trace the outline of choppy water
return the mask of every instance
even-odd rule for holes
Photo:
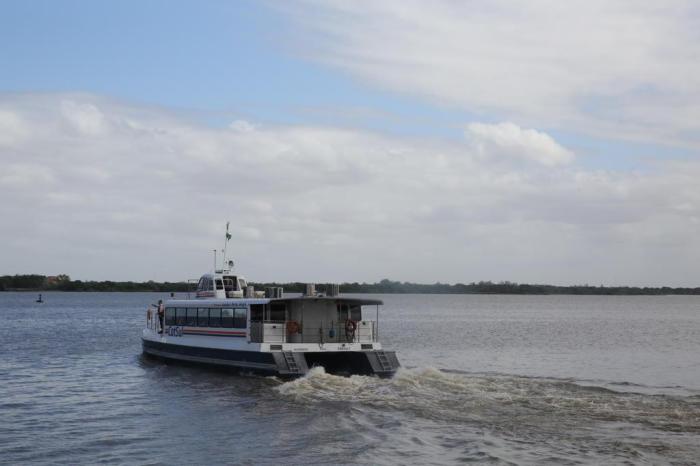
[[[307,377],[286,383],[271,377],[241,376],[156,362],[141,357],[139,338],[145,304],[159,299],[157,294],[82,293],[45,293],[46,304],[33,304],[34,295],[0,292],[0,464],[125,464],[449,464],[459,462],[506,464],[695,464],[700,460],[700,299],[692,297],[382,296],[386,304],[380,317],[384,345],[396,349],[405,367],[392,379],[331,376],[316,368]]]

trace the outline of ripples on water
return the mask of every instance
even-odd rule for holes
[[[599,300],[577,301],[575,315],[547,310],[552,301],[513,301],[509,306],[492,304],[501,298],[467,297],[388,297],[383,326],[385,337],[398,352],[405,367],[391,379],[333,376],[316,367],[304,378],[285,382],[273,377],[236,375],[163,363],[139,356],[143,305],[159,297],[146,294],[49,294],[45,308],[28,303],[34,296],[0,293],[0,316],[6,320],[0,331],[0,463],[81,464],[113,463],[156,464],[354,464],[441,464],[461,462],[504,464],[695,464],[700,455],[700,374],[677,374],[679,366],[693,370],[698,364],[686,356],[698,348],[700,321],[694,307],[699,301],[674,301],[673,313],[630,312],[628,308],[659,307],[654,301],[633,301],[626,307],[616,300],[601,314]],[[577,328],[571,335],[587,335],[591,325],[621,335],[617,344],[608,341],[602,359],[600,345],[586,349],[590,335],[571,342],[552,333],[546,350],[538,350],[539,340],[516,330],[522,325],[542,333],[542,325],[531,327],[538,319],[561,331]],[[651,357],[637,367],[630,350],[644,355],[656,349],[669,357],[664,364]],[[462,340],[449,331],[460,318],[470,324],[470,340]],[[499,326],[509,339],[480,337]],[[630,323],[613,330],[622,311]],[[422,321],[429,304],[432,321]],[[587,354],[596,364],[581,364]],[[523,348],[521,361],[512,347]],[[569,349],[583,346],[583,354]]]
[[[565,381],[516,377],[448,373],[431,368],[402,370],[391,380],[358,376],[344,378],[326,374],[322,368],[315,368],[307,377],[280,385],[274,390],[296,402],[310,406],[339,403],[349,406],[352,412],[345,425],[348,429],[363,431],[374,448],[366,453],[366,461],[392,463],[396,454],[441,464],[444,460],[496,460],[513,463],[550,461],[562,464],[608,460],[660,461],[673,458],[688,462],[698,458],[700,447],[697,442],[700,431],[700,397],[679,397],[616,392],[599,387],[584,387]],[[387,432],[385,425],[375,426],[372,419],[384,419],[390,427]]]

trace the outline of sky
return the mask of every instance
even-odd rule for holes
[[[121,1],[117,2],[5,0],[0,7],[0,274],[68,274],[75,280],[188,280],[213,268],[213,250],[223,248],[226,222],[232,223],[229,250],[239,272],[252,281],[371,282],[387,278],[398,281],[460,283],[484,280],[534,283],[657,286],[700,286],[700,5],[691,1],[424,1]]]

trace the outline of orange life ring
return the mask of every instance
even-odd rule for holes
[[[288,334],[295,334],[299,332],[299,324],[295,321],[287,321],[286,325],[286,329]]]
[[[357,328],[357,323],[354,321],[349,319],[346,321],[345,328],[346,332],[349,333],[353,333],[355,332]]]

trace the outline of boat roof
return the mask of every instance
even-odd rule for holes
[[[191,299],[170,299],[165,301],[166,306],[177,307],[192,307],[199,306],[203,307],[210,306],[226,306],[235,307],[236,305],[247,304],[266,304],[270,302],[270,299],[260,298],[252,298],[212,299],[206,299],[195,298]]]
[[[288,297],[275,299],[270,301],[339,301],[345,303],[363,305],[383,305],[383,301],[378,299],[362,298],[358,297],[336,296],[299,296],[297,297]]]
[[[273,299],[269,298],[243,298],[221,299],[170,299],[165,302],[166,306],[179,307],[193,307],[193,305],[210,306],[229,306],[234,307],[241,304],[265,304],[273,302],[299,302],[318,301],[325,302],[329,301],[360,305],[383,305],[383,301],[378,299],[340,296],[293,296]]]

